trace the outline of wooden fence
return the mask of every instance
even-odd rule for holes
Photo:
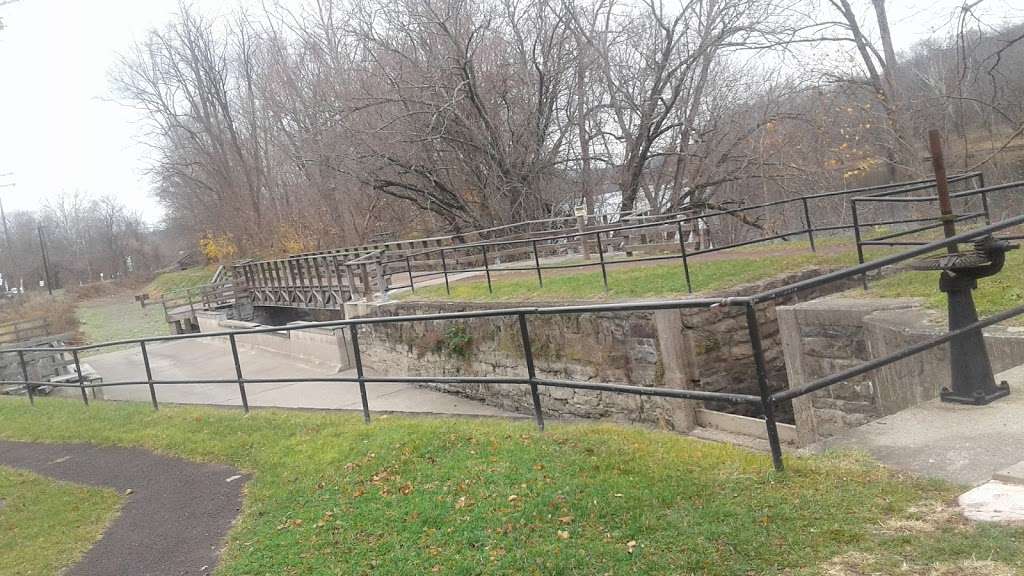
[[[46,336],[50,334],[50,327],[47,318],[37,318],[35,319],[21,320],[10,322],[0,324],[0,344],[5,344],[17,342],[22,342]]]

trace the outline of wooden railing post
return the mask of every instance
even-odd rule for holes
[[[577,220],[577,225],[581,247],[581,251],[585,260],[590,260],[591,257],[589,245],[587,241],[585,233],[586,231],[586,216],[585,212],[581,213],[578,212],[576,216]]]
[[[383,255],[375,261],[378,274],[377,280],[378,284],[378,289],[381,301],[387,301],[388,283],[386,268],[386,263],[384,262]]]
[[[361,276],[363,299],[369,302],[373,300],[373,293],[371,285],[368,267],[364,261],[359,264],[360,276]]]

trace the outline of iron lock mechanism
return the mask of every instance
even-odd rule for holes
[[[1019,245],[987,236],[974,242],[971,252],[957,252],[920,260],[912,266],[919,270],[941,270],[939,289],[947,295],[949,331],[956,331],[977,322],[978,317],[972,293],[977,286],[977,279],[992,276],[1001,271],[1005,263],[1006,252],[1017,249]],[[951,387],[943,389],[940,395],[941,401],[977,405],[983,405],[1008,395],[1010,391],[1007,382],[996,383],[981,329],[968,331],[953,338],[950,343]]]

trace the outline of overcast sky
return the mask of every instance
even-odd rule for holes
[[[144,172],[149,161],[147,148],[142,144],[137,113],[113,101],[108,78],[119,53],[124,52],[149,29],[167,23],[178,5],[177,0],[21,0],[0,9],[7,28],[0,32],[0,176],[0,184],[15,183],[15,187],[0,187],[0,195],[7,210],[36,209],[41,203],[63,191],[79,190],[95,195],[113,194],[153,223],[160,220],[162,209],[149,194],[151,186]],[[890,23],[899,48],[904,48],[936,32],[945,33],[960,0],[889,0]],[[986,0],[981,4],[990,25],[1024,20],[1024,0]],[[239,1],[193,0],[189,3],[206,12],[225,13]]]

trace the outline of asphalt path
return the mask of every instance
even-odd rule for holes
[[[197,463],[159,455],[140,449],[95,446],[84,444],[46,444],[0,441],[0,465],[27,470],[56,479],[81,484],[113,488],[125,495],[125,501],[120,514],[82,560],[65,572],[70,576],[177,576],[210,574],[216,565],[227,534],[240,510],[245,476],[227,466]]]

